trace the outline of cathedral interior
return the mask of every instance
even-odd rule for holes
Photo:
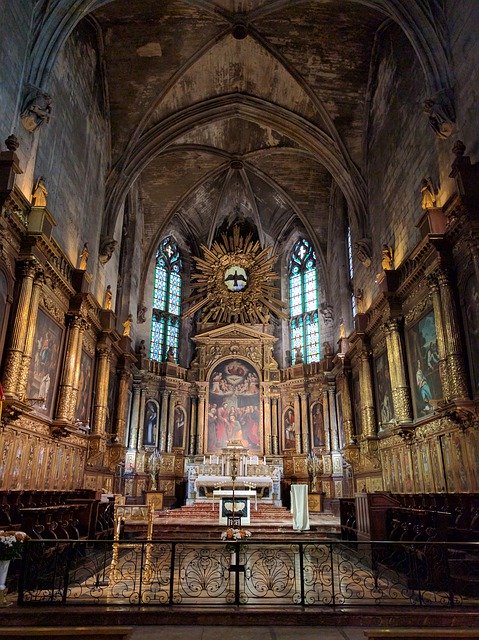
[[[21,506],[42,509],[36,497],[79,492],[124,496],[126,504],[143,504],[146,494],[156,494],[159,509],[175,509],[209,496],[216,482],[230,476],[228,447],[240,452],[239,476],[254,478],[259,496],[285,507],[293,484],[308,484],[310,506],[339,518],[343,532],[358,529],[360,517],[349,519],[360,499],[383,514],[368,525],[371,540],[387,537],[386,507],[449,513],[448,530],[461,531],[460,541],[479,541],[479,2],[470,0],[4,0],[1,23],[0,220],[0,520],[6,526]]]

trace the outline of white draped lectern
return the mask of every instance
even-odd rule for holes
[[[293,484],[291,487],[291,510],[293,517],[293,530],[298,531],[305,531],[310,529],[309,519],[308,498],[308,484]]]

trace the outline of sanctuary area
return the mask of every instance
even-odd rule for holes
[[[467,0],[3,0],[0,27],[0,481],[0,529],[26,532],[31,538],[22,564],[14,559],[7,584],[24,603],[89,601],[170,605],[225,597],[220,604],[283,603],[303,607],[407,602],[407,606],[478,606],[479,590],[479,2]],[[204,549],[209,569],[175,545],[217,540],[227,526],[253,535],[232,551]],[[140,539],[133,573],[126,578],[130,550],[121,545]],[[194,588],[187,580],[204,570]],[[120,593],[119,576],[129,585]]]

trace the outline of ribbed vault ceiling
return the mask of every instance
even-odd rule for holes
[[[292,114],[300,116],[328,135],[330,145],[352,171],[361,170],[366,91],[374,35],[385,17],[361,5],[341,0],[294,1],[274,3],[258,0],[116,0],[93,14],[103,30],[111,113],[113,162],[116,169],[132,161],[132,151],[145,134],[180,110],[218,96],[241,94],[261,99],[263,104],[282,107]],[[213,227],[234,214],[235,207],[258,225],[261,240],[271,243],[290,231],[296,224],[307,228],[318,248],[326,249],[331,182],[336,179],[307,148],[285,129],[230,114],[205,124],[192,120],[184,131],[151,159],[139,177],[145,216],[144,254],[148,255],[167,226],[180,228],[202,243],[211,240]],[[248,34],[240,40],[234,37],[231,25],[240,22],[247,25]]]

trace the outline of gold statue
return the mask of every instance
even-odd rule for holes
[[[104,298],[104,303],[103,305],[104,309],[108,310],[112,310],[112,296],[111,285],[108,285],[105,291]]]
[[[131,332],[132,322],[133,318],[131,312],[127,317],[127,318],[123,323],[123,334],[121,335],[129,337]]]
[[[86,270],[89,256],[88,242],[85,242],[82,250],[79,257],[79,269],[84,271]]]
[[[48,193],[43,177],[39,177],[34,187],[32,194],[32,206],[39,207],[47,207],[47,197]]]
[[[421,186],[420,188],[422,196],[421,206],[423,210],[431,209],[436,207],[436,197],[433,186],[431,178],[424,178],[421,182]]]
[[[393,270],[393,248],[383,243],[382,252],[382,256],[381,265],[383,270]]]

